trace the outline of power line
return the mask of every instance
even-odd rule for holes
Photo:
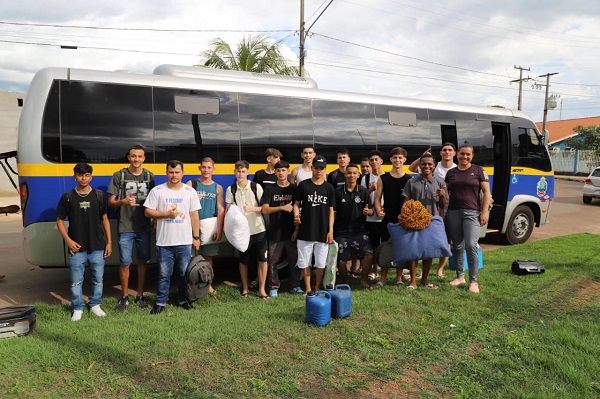
[[[425,63],[464,71],[481,74],[492,76],[496,76],[505,78],[509,78],[509,76],[475,70],[441,63],[427,60],[416,57],[409,56],[400,54],[385,50],[379,49],[369,46],[359,44],[336,38],[326,35],[317,33],[313,33],[313,35],[320,36],[331,40],[336,41],[354,46],[363,48],[399,57],[413,60]]]
[[[131,28],[109,27],[92,26],[72,25],[52,24],[30,23],[23,23],[0,21],[0,25],[28,26],[43,27],[61,28],[82,29],[103,30],[130,31],[166,32],[181,32],[188,33],[192,32],[201,33],[218,33],[222,32],[227,33],[260,33],[283,32],[289,33],[290,32],[294,32],[297,30],[245,30],[203,29],[168,29],[146,28]]]

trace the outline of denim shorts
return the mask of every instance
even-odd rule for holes
[[[145,262],[149,260],[151,255],[150,236],[150,232],[126,232],[124,233],[119,233],[118,237],[119,243],[120,261],[120,265],[130,265],[132,262],[132,257],[134,242],[136,247],[137,260]]]

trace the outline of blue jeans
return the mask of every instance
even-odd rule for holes
[[[159,272],[157,290],[157,297],[156,304],[162,306],[167,305],[170,288],[170,281],[175,268],[177,275],[178,301],[181,303],[186,301],[185,292],[186,288],[185,273],[191,257],[191,245],[180,245],[176,246],[157,246],[157,260],[159,264]]]
[[[96,250],[91,252],[81,251],[69,256],[69,266],[71,287],[70,285],[72,308],[74,310],[83,310],[85,306],[82,296],[82,287],[84,278],[85,266],[86,261],[88,262],[91,275],[92,290],[92,294],[89,298],[89,303],[90,307],[102,304],[103,284],[103,277],[105,261],[104,258],[104,250]]]
[[[453,245],[453,255],[456,266],[457,277],[464,277],[464,253],[466,252],[469,274],[469,282],[477,282],[479,258],[478,260],[478,241],[481,231],[481,227],[479,218],[480,214],[480,210],[460,209],[449,209],[446,214],[446,223],[448,232]]]

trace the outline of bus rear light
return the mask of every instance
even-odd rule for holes
[[[23,213],[24,215],[27,204],[29,195],[29,192],[28,187],[26,183],[24,183],[20,185],[20,189],[19,191],[20,195],[21,207],[22,215]]]

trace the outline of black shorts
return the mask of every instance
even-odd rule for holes
[[[390,235],[388,230],[387,227],[388,222],[385,222],[383,221],[379,223],[378,224],[379,231],[381,242],[384,242],[390,239]]]
[[[248,248],[245,252],[240,252],[239,257],[239,262],[248,265],[252,254],[255,254],[258,262],[266,262],[268,258],[268,244],[266,232],[262,232],[250,236],[250,240]]]
[[[381,245],[382,239],[381,241],[380,225],[383,223],[379,222],[367,222],[366,224],[370,240],[371,245],[373,249],[374,250]]]

